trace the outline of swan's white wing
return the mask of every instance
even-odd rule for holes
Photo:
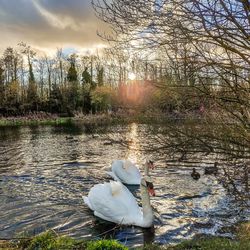
[[[118,161],[114,161],[112,165],[112,171],[116,177],[117,176],[123,183],[130,184],[132,184],[139,185],[141,180],[141,176],[138,168],[133,164],[126,164],[125,163],[126,167],[124,167],[124,161],[122,160],[116,160]]]
[[[126,187],[119,182],[112,182],[110,183],[98,184],[93,187],[90,191],[88,196],[88,200],[91,205],[91,209],[95,211],[95,215],[103,219],[117,223],[128,224],[135,224],[135,221],[142,218],[142,213],[134,197]]]

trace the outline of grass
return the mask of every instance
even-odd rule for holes
[[[207,238],[183,242],[180,244],[176,246],[168,248],[165,249],[169,250],[218,250],[245,250],[250,249],[250,241],[234,241],[229,239],[216,237],[211,237],[213,238]]]
[[[47,114],[43,113],[39,117],[39,112],[38,115],[34,114],[28,115],[27,116],[0,118],[0,127],[16,126],[26,126],[49,125],[62,125],[77,124],[79,123],[85,125],[109,125],[122,124],[126,124],[134,122],[145,124],[160,124],[168,122],[176,122],[166,115],[162,114],[161,113],[157,115],[156,113],[151,114],[140,113],[130,114],[124,113],[126,114],[115,114],[111,115],[105,114],[85,115],[78,117],[77,116],[72,118],[66,117],[61,118],[55,115]]]
[[[0,249],[3,250],[61,250],[128,250],[128,248],[114,240],[100,240],[94,241],[78,240],[65,236],[58,236],[54,231],[50,230],[31,238],[25,238],[17,242],[0,241]]]
[[[14,127],[25,126],[29,126],[48,125],[67,125],[72,123],[72,122],[71,118],[65,118],[47,119],[43,120],[31,119],[23,120],[25,119],[17,119],[19,118],[11,120],[5,119],[0,119],[0,127]]]
[[[128,248],[122,245],[116,241],[114,240],[99,240],[97,241],[90,241],[87,245],[86,250],[128,250]]]
[[[250,222],[244,222],[246,223],[242,223],[238,226],[237,231],[237,233],[239,240],[244,241],[250,241]]]
[[[94,241],[78,240],[65,236],[58,236],[54,231],[50,230],[31,238],[27,238],[17,242],[0,241],[0,249],[5,250],[17,250],[21,249],[32,250],[54,250],[58,249],[73,250],[128,250],[128,248],[114,240],[100,240]],[[236,233],[237,236],[235,240],[219,237],[201,237],[196,239],[185,241],[179,244],[172,246],[168,245],[162,246],[156,244],[148,245],[140,248],[136,248],[136,250],[250,250],[250,222],[240,224],[237,228]]]
[[[78,240],[65,236],[58,236],[54,231],[50,230],[32,238],[28,238],[17,242],[0,241],[0,250],[19,250],[23,249],[28,250],[58,250],[56,249],[65,250],[128,250],[128,248],[114,240],[100,240],[94,241]],[[235,240],[219,237],[201,237],[196,239],[185,241],[179,244],[175,245],[166,245],[162,246],[156,244],[148,245],[139,248],[135,248],[135,250],[250,250],[250,222],[239,225],[237,229],[237,237]]]

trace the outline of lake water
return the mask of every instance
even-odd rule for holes
[[[190,177],[191,169],[190,165],[169,162],[167,158],[159,157],[158,152],[146,153],[140,148],[140,144],[152,143],[146,139],[156,137],[146,125],[131,124],[122,126],[113,126],[104,131],[97,131],[83,125],[67,127],[39,127],[1,128],[0,135],[0,238],[7,238],[20,237],[20,233],[26,232],[32,235],[50,229],[55,229],[58,233],[80,238],[92,239],[105,238],[115,238],[130,247],[141,245],[147,242],[156,242],[161,244],[172,243],[191,238],[198,234],[208,234],[232,237],[231,226],[238,222],[249,218],[249,210],[245,209],[230,196],[214,176],[206,176],[202,174],[207,163],[196,164],[197,169],[202,175],[197,182]],[[110,180],[103,168],[110,166],[113,159],[121,159],[127,157],[136,161],[141,169],[146,158],[153,158],[156,166],[152,173],[156,194],[151,200],[155,215],[154,228],[146,229],[130,226],[118,226],[96,218],[83,202],[82,196],[87,194],[92,185]],[[140,195],[138,187],[129,187],[140,203]],[[115,138],[119,143],[112,143],[111,138]],[[128,142],[128,147],[122,145],[124,141]]]

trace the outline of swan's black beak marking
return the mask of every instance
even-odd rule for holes
[[[155,196],[155,194],[154,187],[152,182],[147,182],[146,180],[147,189],[148,187],[148,192],[149,192],[151,196]]]

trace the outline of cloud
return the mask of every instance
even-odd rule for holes
[[[0,29],[1,37],[5,38],[0,40],[0,51],[4,50],[8,46],[15,46],[18,42],[23,41],[34,47],[49,49],[61,47],[66,47],[89,48],[94,47],[103,42],[101,40],[96,34],[97,30],[102,31],[106,30],[107,28],[101,21],[96,18],[91,6],[91,0],[10,0],[0,0]]]
[[[63,20],[59,20],[61,19],[55,15],[42,7],[43,6],[40,6],[38,2],[34,2],[34,4],[41,15],[42,16],[47,20],[48,24],[48,25],[52,25],[53,27],[61,29],[65,29],[67,27],[73,26],[74,29],[76,26],[72,19],[68,18],[64,18]]]

